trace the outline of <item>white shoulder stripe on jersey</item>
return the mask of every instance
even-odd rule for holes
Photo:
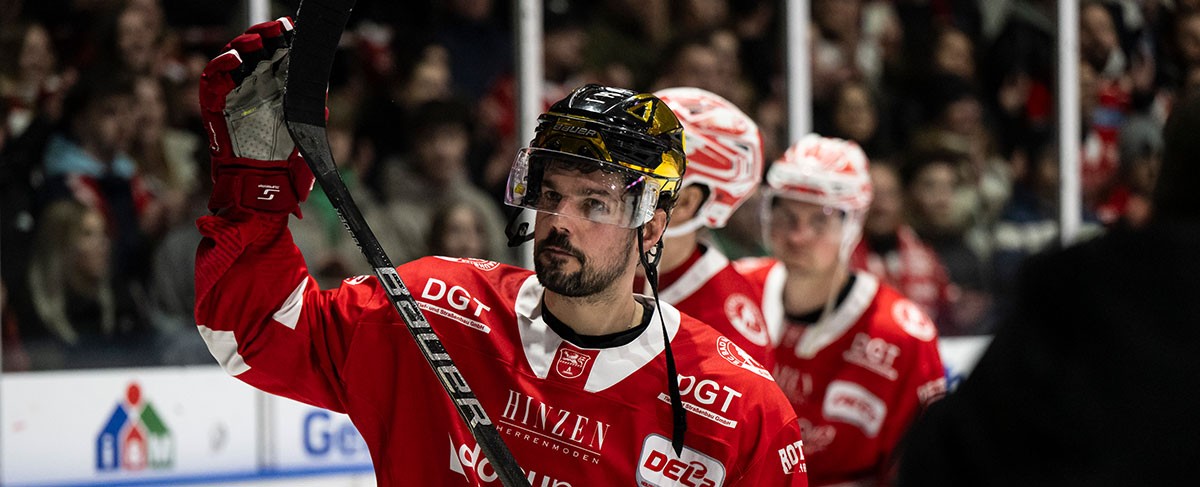
[[[297,325],[298,319],[303,307],[303,295],[309,279],[305,276],[280,307],[274,314],[272,318],[290,329],[295,330]]]
[[[666,303],[678,303],[686,299],[700,289],[729,264],[728,258],[714,248],[709,248],[686,272],[670,286],[660,289],[659,297]]]
[[[515,303],[515,312],[518,323],[518,328],[525,356],[535,376],[542,379],[547,377],[557,350],[563,340],[549,328],[543,319],[540,306],[543,290],[535,275],[530,275],[522,284]]]
[[[776,262],[768,272],[764,282],[761,308],[764,315],[769,336],[772,344],[777,345],[781,342],[786,326],[782,301],[783,289],[787,274],[784,262]]]
[[[232,331],[217,331],[203,325],[198,325],[199,332],[213,356],[227,373],[232,376],[237,376],[251,369],[237,351],[237,341]]]
[[[808,329],[795,348],[796,356],[802,358],[811,358],[844,335],[859,319],[875,297],[879,288],[878,278],[868,273],[862,272],[857,272],[855,282],[847,297],[834,311],[831,316],[824,317]]]

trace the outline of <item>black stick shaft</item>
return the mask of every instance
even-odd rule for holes
[[[347,229],[387,291],[388,298],[405,323],[430,367],[438,377],[446,392],[505,487],[529,486],[527,479],[471,389],[425,318],[359,210],[338,172],[329,147],[325,127],[325,104],[326,88],[336,47],[355,0],[302,0],[297,18],[284,99],[284,108],[287,128],[305,160]]]

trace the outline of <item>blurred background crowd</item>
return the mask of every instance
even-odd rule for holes
[[[1005,310],[1020,261],[1058,242],[1059,137],[1081,140],[1084,235],[1145,223],[1162,147],[1161,127],[1174,101],[1200,85],[1200,0],[1084,0],[1081,5],[1079,58],[1080,80],[1081,134],[1056,134],[1056,3],[1052,0],[812,0],[811,67],[815,132],[859,142],[870,157],[875,197],[853,265],[877,273],[928,310],[944,336],[988,333]],[[0,11],[0,292],[4,371],[212,362],[192,322],[192,269],[199,236],[193,221],[205,212],[210,183],[207,149],[196,98],[199,73],[225,42],[246,27],[247,12],[240,0],[5,0]],[[434,254],[519,262],[502,237],[507,215],[500,193],[521,140],[516,133],[513,5],[498,0],[396,1],[359,0],[336,61],[329,94],[331,144],[345,180],[394,263]],[[753,117],[763,130],[766,161],[777,159],[788,148],[782,2],[743,0],[545,0],[545,106],[582,83],[595,82],[647,91],[674,86],[695,86],[723,95]],[[323,288],[369,269],[318,188],[290,228]],[[750,202],[712,240],[732,257],[762,254],[757,204]],[[274,2],[276,16],[295,11],[298,1]]]

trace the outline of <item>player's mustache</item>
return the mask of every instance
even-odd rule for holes
[[[543,240],[535,245],[535,249],[540,253],[547,247],[555,247],[560,250],[570,254],[579,260],[581,264],[586,260],[582,253],[572,246],[566,234],[554,230]]]

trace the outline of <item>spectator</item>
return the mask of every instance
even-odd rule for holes
[[[508,23],[497,20],[494,9],[496,3],[492,0],[452,0],[442,4],[445,15],[434,40],[444,46],[449,55],[449,63],[455,95],[464,99],[474,101],[479,99],[493,82],[512,65],[511,35],[505,27]]]
[[[1054,246],[1059,238],[1058,225],[1059,172],[1057,146],[1043,139],[1032,154],[1029,167],[1024,170],[1014,188],[1012,198],[1005,207],[994,229],[992,263],[1000,315],[1006,312],[1019,265],[1025,258]],[[1084,238],[1094,236],[1102,230],[1093,214],[1084,209],[1083,225],[1079,232]]]
[[[883,162],[870,165],[869,174],[874,193],[864,224],[864,234],[851,256],[850,263],[852,268],[870,272],[920,306],[941,329],[950,328],[951,319],[950,306],[953,291],[948,276],[937,255],[905,221],[904,191],[896,168]]]
[[[61,110],[61,95],[66,83],[59,71],[57,56],[49,33],[43,25],[34,23],[20,23],[4,30],[0,37],[0,48],[6,53],[16,53],[0,58],[0,101],[4,118],[0,123],[5,129],[7,138],[16,139],[21,137],[39,117],[55,120]]]
[[[938,320],[942,335],[982,334],[990,329],[989,314],[991,301],[988,270],[980,256],[968,241],[969,220],[956,208],[955,198],[963,189],[963,169],[967,163],[965,155],[950,151],[921,151],[912,155],[899,170],[908,210],[908,220],[918,235],[936,252],[938,260],[946,270],[952,286],[949,315]]]
[[[417,108],[415,115],[408,122],[407,134],[411,137],[413,149],[406,159],[387,160],[382,170],[387,210],[397,234],[397,250],[394,259],[398,262],[405,262],[428,254],[426,243],[433,212],[448,201],[466,201],[484,214],[489,236],[488,252],[503,262],[510,262],[512,258],[504,237],[503,227],[505,219],[491,197],[470,182],[468,172],[472,130],[469,110],[458,102],[429,102]]]
[[[201,141],[191,133],[168,126],[166,98],[162,82],[157,78],[142,76],[135,81],[135,113],[137,130],[131,144],[130,154],[148,191],[154,195],[154,201],[159,202],[162,214],[154,230],[156,234],[181,221],[192,212],[183,206],[188,203],[188,195],[196,189],[197,165],[195,155]]]
[[[162,73],[157,72],[165,65],[161,62],[163,41],[165,35],[163,30],[164,22],[162,9],[155,0],[126,3],[117,11],[106,33],[110,38],[105,40],[110,50],[98,62],[113,60],[117,63],[116,69],[134,76],[147,75],[157,77]]]
[[[394,124],[396,120],[409,120],[418,106],[428,102],[449,99],[452,94],[450,65],[446,49],[439,44],[429,44],[415,50],[414,58],[403,61],[399,70],[395,74],[395,79],[387,80],[383,92],[365,102],[361,108],[357,123],[363,133],[371,142],[379,160],[399,157],[411,147],[405,146],[405,138],[395,136]],[[377,173],[369,173],[367,179],[376,193],[382,197],[385,188],[377,187],[380,180]],[[383,169],[381,165],[374,170]]]
[[[895,61],[899,53],[899,42],[903,35],[900,23],[893,8],[889,2],[867,0],[818,0],[813,3],[813,17],[817,35],[814,40],[813,61],[813,99],[822,99],[832,95],[834,90],[844,82],[852,80],[863,81],[873,88],[879,88],[885,66]]]
[[[864,82],[851,81],[844,84],[836,89],[830,111],[829,133],[833,136],[857,142],[870,157],[882,159],[891,156],[891,144],[887,137],[888,129],[881,127],[882,111],[878,99]]]
[[[947,74],[974,81],[976,77],[975,55],[973,42],[964,32],[953,27],[943,27],[937,31],[932,59],[933,63],[933,74]]]
[[[495,260],[488,249],[493,238],[488,232],[488,226],[484,220],[485,216],[474,206],[466,202],[451,202],[436,211],[431,218],[431,224],[428,234],[427,252],[432,255]]]
[[[982,98],[997,117],[997,138],[1001,153],[1008,154],[1031,138],[1031,134],[1045,131],[1052,121],[1055,62],[1055,0],[1016,0],[1009,5],[999,34],[984,50],[985,63],[981,64]]]
[[[720,91],[724,82],[721,78],[721,59],[719,53],[709,44],[709,40],[703,35],[695,34],[679,38],[664,50],[666,58],[662,64],[658,79],[652,84],[658,89],[679,86],[697,87],[714,93]]]
[[[62,110],[62,97],[67,77],[60,74],[56,53],[47,29],[36,23],[18,22],[0,30],[0,58],[0,250],[0,277],[6,284],[12,311],[20,321],[34,320],[26,283],[26,278],[37,214],[36,197],[43,178],[42,162],[46,145]]]
[[[145,347],[152,336],[139,320],[129,300],[119,298],[112,278],[110,240],[104,218],[99,210],[71,200],[63,200],[53,204],[46,209],[40,222],[28,275],[33,304],[37,311],[38,323],[22,323],[21,338],[35,369],[82,368],[86,367],[147,365],[154,362],[153,355]]]
[[[1118,143],[1120,154],[1120,180],[1117,186],[1110,194],[1106,203],[1099,208],[1098,213],[1101,221],[1112,221],[1112,215],[1117,215],[1117,223],[1139,228],[1147,223],[1150,217],[1152,193],[1160,171],[1163,146],[1163,138],[1161,129],[1157,124],[1145,117],[1130,118],[1121,128]]]
[[[63,127],[65,131],[54,136],[47,147],[44,162],[46,182],[42,189],[42,200],[48,202],[66,198],[72,198],[100,211],[112,232],[113,244],[113,279],[121,286],[144,275],[146,243],[143,230],[153,228],[157,223],[154,213],[143,211],[149,204],[149,198],[138,178],[136,166],[127,151],[134,133],[135,121],[133,110],[135,100],[133,79],[119,73],[91,73],[73,87],[64,104]]]
[[[308,199],[300,206],[303,218],[291,222],[296,245],[304,251],[310,272],[323,288],[335,287],[347,275],[362,275],[371,273],[371,268],[353,240],[344,228],[340,218],[325,192],[319,186],[314,188]],[[328,124],[327,133],[332,154],[338,166],[339,175],[387,254],[392,258],[405,254],[404,237],[396,233],[394,223],[390,220],[382,202],[368,189],[363,175],[371,173],[374,162],[369,142],[353,130],[348,111],[331,111],[331,119]]]

